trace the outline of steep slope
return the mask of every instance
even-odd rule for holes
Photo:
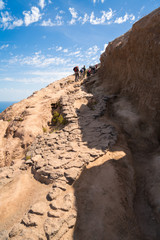
[[[1,130],[0,139],[0,146],[2,146],[0,150],[0,166],[8,166],[16,162],[20,158],[24,157],[26,152],[27,147],[28,147],[38,134],[43,134],[44,131],[48,129],[48,122],[51,122],[52,116],[51,109],[51,104],[55,102],[59,99],[61,95],[65,94],[66,89],[64,87],[67,83],[67,81],[72,81],[74,76],[70,76],[65,80],[61,80],[51,84],[45,88],[37,92],[34,92],[33,95],[14,105],[8,108],[3,112],[0,115],[1,122],[0,126]]]
[[[108,45],[105,52],[101,56],[101,69],[100,73],[101,83],[105,93],[115,94],[119,94],[128,98],[136,108],[141,116],[144,116],[145,120],[151,121],[156,124],[160,118],[160,110],[159,106],[160,96],[160,49],[160,8],[159,8],[153,12],[140,20],[134,24],[131,30],[122,36],[116,39]]]
[[[5,200],[8,195],[10,196],[7,203],[9,211],[5,211],[1,220],[1,236],[5,238],[9,232],[9,237],[13,239],[25,239],[32,236],[32,239],[64,239],[70,235],[69,239],[72,239],[77,213],[77,197],[74,192],[74,182],[79,177],[85,166],[94,161],[107,154],[107,149],[116,143],[117,137],[116,129],[110,124],[108,124],[99,118],[105,106],[105,102],[99,98],[94,106],[94,110],[92,103],[94,95],[86,93],[81,85],[70,81],[67,85],[63,87],[63,92],[59,91],[59,98],[52,100],[52,106],[57,104],[61,107],[61,111],[67,122],[62,129],[55,129],[55,131],[37,135],[32,143],[27,150],[26,156],[31,156],[28,160],[20,159],[13,166],[1,168],[1,191],[5,193],[1,197],[1,209],[6,209],[6,204]],[[36,184],[35,180],[30,177],[30,171],[36,180],[47,186],[44,188],[37,184],[37,189],[34,194]],[[17,210],[17,206],[15,201],[19,203],[19,212],[17,218],[13,217]],[[65,83],[69,79],[65,79],[61,82]],[[10,189],[9,194],[5,189]],[[20,192],[25,198],[21,197]],[[35,196],[40,195],[39,199]],[[28,198],[26,195],[28,192]]]
[[[142,239],[160,239],[159,222],[159,185],[159,138],[159,123],[160,81],[160,20],[160,8],[159,8],[133,25],[133,28],[127,33],[111,42],[101,56],[101,68],[99,72],[99,81],[92,80],[92,86],[87,82],[87,89],[94,94],[94,96],[100,95],[105,97],[111,95],[112,99],[108,98],[106,113],[106,117],[119,126],[126,139],[128,146],[131,151],[135,176],[136,191],[135,198],[133,202],[135,215],[142,235]]]

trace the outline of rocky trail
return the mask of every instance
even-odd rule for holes
[[[56,239],[60,239],[75,225],[77,213],[76,212],[76,199],[73,193],[73,187],[71,187],[82,171],[84,167],[107,153],[107,149],[115,143],[117,136],[115,128],[111,125],[106,123],[99,119],[105,107],[105,101],[101,100],[98,104],[92,103],[93,95],[87,93],[81,88],[79,84],[74,84],[74,90],[69,92],[60,98],[60,103],[64,115],[68,123],[62,130],[57,130],[52,133],[47,133],[43,135],[38,135],[26,154],[30,158],[27,160],[23,160],[21,165],[14,169],[12,167],[6,168],[7,174],[9,169],[12,170],[9,179],[14,179],[14,175],[19,175],[18,170],[23,177],[29,178],[29,175],[26,173],[22,175],[22,171],[27,172],[31,170],[35,179],[47,186],[43,194],[48,190],[44,200],[36,203],[31,207],[22,219],[20,223],[13,228],[9,234],[10,238],[15,239],[26,239],[31,233],[34,227],[34,236],[32,233],[32,239],[46,236],[48,240],[53,237]],[[25,201],[25,191],[27,191],[27,194],[34,191],[35,182],[31,183],[27,180],[22,181],[21,176],[20,179],[15,182],[14,180],[8,183],[5,187],[10,188],[10,193],[6,191],[12,200],[5,204],[9,206],[3,217],[4,225],[10,226],[9,222],[15,222],[15,217],[11,217],[18,210],[14,203],[17,197],[17,203],[22,205],[23,211],[27,208],[27,202],[31,204],[34,194],[32,194],[32,199]],[[41,194],[37,185],[36,195]],[[25,185],[33,188],[25,190]],[[7,198],[3,192],[2,198],[5,199]],[[42,227],[41,233],[39,233],[39,227]],[[4,209],[3,202],[1,208]],[[2,172],[5,177],[5,172]],[[20,197],[20,192],[23,197]],[[22,203],[24,200],[25,204]]]

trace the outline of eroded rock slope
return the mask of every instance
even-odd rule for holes
[[[146,16],[134,24],[131,30],[125,34],[116,39],[109,44],[105,51],[101,56],[101,72],[100,70],[101,85],[104,91],[111,94],[120,94],[127,97],[132,103],[136,108],[140,114],[144,116],[145,120],[151,121],[155,123],[159,121],[160,115],[159,101],[160,101],[160,54],[160,7],[150,14]]]
[[[10,200],[8,204],[8,210],[1,220],[1,228],[3,236],[8,235],[13,239],[23,239],[29,237],[32,239],[62,239],[66,239],[64,235],[69,234],[69,239],[72,239],[73,231],[76,222],[77,214],[77,202],[73,187],[74,183],[79,177],[84,168],[90,163],[95,161],[106,155],[108,148],[115,144],[117,137],[117,133],[116,128],[102,119],[103,112],[105,108],[106,99],[94,99],[92,95],[84,91],[84,86],[71,82],[64,88],[66,92],[62,94],[57,98],[51,102],[53,104],[57,102],[61,105],[63,115],[67,122],[62,129],[56,129],[52,132],[37,135],[32,143],[27,149],[26,154],[26,158],[16,162],[13,166],[1,168],[1,188],[3,192],[6,186],[10,186],[11,190]],[[24,181],[24,186],[19,186],[21,178],[26,175],[29,180],[28,184],[31,185],[26,191],[31,192],[31,196],[26,199],[20,197],[20,190],[25,196],[26,192],[22,188],[26,186],[28,181]],[[17,206],[13,203],[17,199],[23,206],[20,207],[18,217],[13,216],[17,210]],[[46,184],[46,188],[42,187],[44,192],[40,193],[41,186],[37,185],[36,191],[33,186],[36,184],[36,180],[43,184]],[[6,195],[2,193],[2,200],[1,209],[3,210],[6,206],[4,199]],[[34,199],[35,194],[34,189],[40,196],[40,200]],[[12,188],[18,189],[16,193],[12,192]],[[22,200],[27,204],[22,204]],[[14,180],[14,184],[10,183]],[[32,173],[34,178],[30,174]],[[13,224],[17,221],[17,224]]]

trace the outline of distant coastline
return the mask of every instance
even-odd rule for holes
[[[17,102],[5,101],[0,101],[0,114],[2,112],[8,107],[14,104],[15,103]]]

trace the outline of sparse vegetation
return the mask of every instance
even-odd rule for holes
[[[53,118],[52,119],[52,123],[55,125],[65,125],[66,123],[66,121],[62,115],[63,114],[61,114],[56,111],[54,111]]]
[[[56,124],[58,120],[58,118],[60,114],[55,110],[53,113],[52,122],[54,124]]]
[[[30,155],[26,155],[25,161],[26,160],[32,159],[31,158],[31,156]]]
[[[60,114],[58,118],[58,122],[61,124],[65,124],[65,121],[62,115]]]
[[[57,128],[54,128],[52,132],[56,132],[55,133],[59,131],[61,129]]]
[[[51,104],[52,110],[52,117],[50,125],[52,129],[51,132],[56,132],[63,128],[65,124],[66,125],[67,124],[67,120],[64,117],[62,111],[62,107],[59,101],[57,103]]]
[[[54,111],[52,119],[52,123],[54,126],[56,125],[60,126],[58,125],[65,125],[67,122],[62,115],[63,114],[58,113],[58,111]]]
[[[44,133],[48,132],[47,131],[47,128],[46,127],[42,127]]]

